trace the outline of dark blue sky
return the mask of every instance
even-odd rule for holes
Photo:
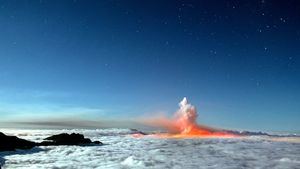
[[[0,113],[4,120],[15,120],[35,118],[61,117],[89,119],[102,118],[128,118],[160,112],[171,114],[177,109],[177,104],[185,95],[198,109],[200,122],[214,126],[232,128],[260,130],[286,130],[293,131],[300,130],[300,4],[298,0],[278,1],[265,0],[255,1],[222,1],[218,0],[206,1],[77,1],[28,1],[0,0]]]

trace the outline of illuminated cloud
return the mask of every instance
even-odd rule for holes
[[[179,104],[179,109],[175,112],[174,116],[170,118],[163,116],[161,116],[153,118],[146,118],[141,121],[144,123],[153,126],[161,127],[167,130],[169,134],[165,135],[159,135],[159,137],[233,137],[237,135],[233,134],[232,134],[223,130],[220,130],[205,126],[197,123],[197,117],[198,115],[195,106],[191,105],[188,101],[186,97],[184,97],[182,101]]]

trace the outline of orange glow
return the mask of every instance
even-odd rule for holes
[[[143,120],[144,124],[148,125],[162,128],[168,131],[168,133],[162,134],[152,134],[151,136],[159,138],[231,138],[240,136],[223,130],[220,130],[209,127],[202,125],[197,124],[196,120],[197,116],[197,112],[195,107],[188,103],[187,99],[185,97],[179,104],[179,109],[175,114],[173,118],[168,118],[164,116],[160,116],[160,117]],[[140,137],[142,136],[137,136]]]
[[[151,136],[159,138],[232,138],[239,137],[239,135],[234,134],[205,126],[192,123],[190,123],[187,121],[180,119],[168,119],[164,117],[159,117],[154,119],[148,120],[147,119],[146,124],[158,127],[163,128],[169,132],[165,133],[153,134]],[[138,138],[142,137],[143,136],[139,135]]]

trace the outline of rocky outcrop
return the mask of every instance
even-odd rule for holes
[[[103,144],[99,141],[92,142],[90,139],[86,138],[85,139],[83,135],[76,133],[69,134],[65,133],[60,134],[56,135],[55,135],[45,138],[46,141],[44,141],[40,143],[37,144],[42,146],[59,145],[83,145],[94,144],[98,144],[102,145]]]
[[[45,141],[38,143],[33,142],[18,138],[19,137],[13,136],[8,136],[0,132],[0,151],[13,151],[17,149],[30,149],[36,146],[48,146],[69,145],[80,145],[84,146],[93,145],[102,145],[103,143],[99,141],[95,141],[93,142],[89,139],[84,137],[83,135],[74,133],[70,134],[64,133],[56,135],[54,135],[44,139]]]
[[[15,136],[8,136],[0,132],[0,151],[13,151],[17,149],[30,149],[37,145],[36,144],[36,143],[22,139],[19,138]]]

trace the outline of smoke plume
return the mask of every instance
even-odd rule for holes
[[[173,117],[169,118],[165,116],[161,116],[144,120],[145,123],[149,125],[163,128],[167,130],[168,134],[167,135],[163,135],[163,137],[234,137],[235,135],[224,130],[220,130],[205,126],[197,123],[197,115],[198,117],[197,111],[195,106],[191,105],[188,101],[186,97],[184,97],[182,101],[179,104],[179,109],[174,113]]]

